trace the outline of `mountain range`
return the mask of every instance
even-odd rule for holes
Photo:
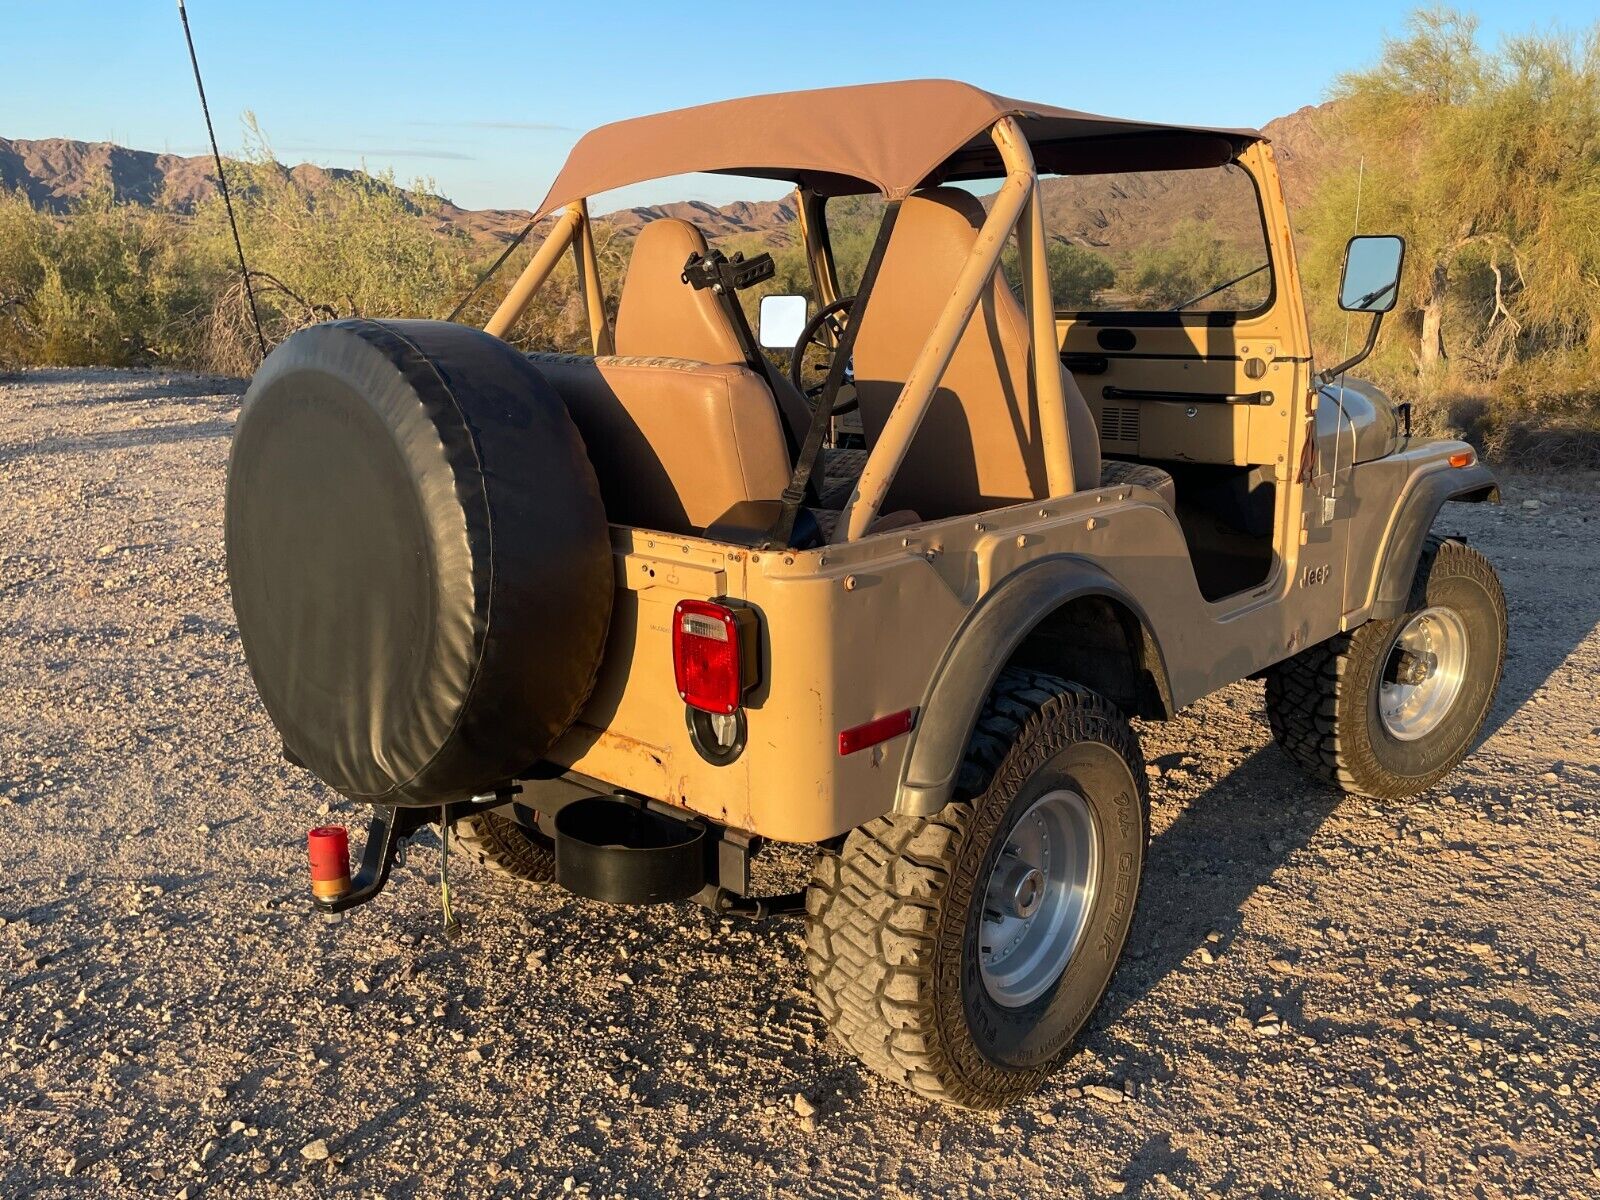
[[[61,138],[0,139],[0,190],[20,190],[36,208],[67,216],[107,183],[116,202],[143,205],[163,204],[185,214],[216,192],[215,169],[210,156],[178,156]],[[1156,222],[1165,227],[1186,216],[1212,220],[1227,208],[1207,186],[1179,186],[1174,173],[1148,172],[1115,177],[1057,178],[1043,183],[1048,227],[1057,235],[1084,245],[1115,248],[1147,236]],[[338,180],[365,179],[370,186],[394,189],[409,209],[441,231],[458,231],[485,241],[507,241],[525,225],[531,213],[522,209],[465,209],[442,197],[396,186],[354,170],[303,164],[275,168],[313,194]],[[1263,131],[1272,139],[1291,208],[1302,202],[1340,156],[1329,105],[1307,107],[1267,123]],[[713,240],[734,235],[774,233],[794,219],[794,207],[788,198],[774,201],[743,201],[717,206],[698,201],[629,207],[602,217],[626,237],[649,221],[664,216],[688,218]]]

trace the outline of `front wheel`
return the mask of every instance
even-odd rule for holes
[[[1406,613],[1393,620],[1374,621],[1311,648],[1271,669],[1267,676],[1266,696],[1268,719],[1277,742],[1307,772],[1346,791],[1383,799],[1405,799],[1428,789],[1463,759],[1479,737],[1502,675],[1507,637],[1507,613],[1503,591],[1492,565],[1478,552],[1458,541],[1430,538],[1420,560]]]
[[[807,894],[807,964],[818,1003],[838,1040],[876,1072],[925,1096],[967,1108],[996,1108],[1032,1094],[1068,1056],[1108,985],[1128,932],[1142,875],[1148,832],[1146,778],[1139,744],[1123,715],[1104,697],[1053,676],[1008,668],[988,700],[968,751],[957,797],[931,818],[889,815],[851,832],[839,854],[822,856]]]

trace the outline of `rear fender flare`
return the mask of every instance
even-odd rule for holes
[[[1493,475],[1480,461],[1465,468],[1451,468],[1422,475],[1403,497],[1378,562],[1369,619],[1393,619],[1406,611],[1414,577],[1426,539],[1443,505],[1450,500],[1499,502],[1500,492]]]
[[[1138,618],[1145,638],[1145,656],[1167,713],[1173,710],[1164,657],[1145,612],[1122,585],[1097,565],[1079,558],[1060,556],[1042,559],[1014,573],[980,601],[967,616],[943,654],[925,694],[899,780],[893,812],[910,815],[933,815],[949,801],[981,708],[1003,668],[1032,631],[1063,604],[1082,596],[1104,596],[1127,607]]]

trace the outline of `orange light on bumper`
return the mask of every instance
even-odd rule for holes
[[[1449,466],[1453,468],[1464,468],[1473,464],[1476,460],[1475,452],[1469,450],[1451,454],[1448,458]]]

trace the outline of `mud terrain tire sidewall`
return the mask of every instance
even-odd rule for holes
[[[985,795],[978,799],[958,867],[955,900],[966,902],[959,941],[953,929],[941,932],[940,972],[950,980],[935,989],[948,995],[957,975],[963,1010],[941,1012],[953,1047],[969,1039],[974,1057],[967,1068],[976,1075],[992,1062],[1014,1070],[1048,1069],[1065,1053],[1098,1004],[1110,980],[1128,932],[1139,889],[1146,837],[1144,808],[1128,757],[1132,752],[1103,710],[1110,705],[1096,696],[1091,703],[1074,696],[1026,730],[1001,765]],[[1095,901],[1080,943],[1059,980],[1040,998],[1020,1008],[1005,1008],[991,998],[981,978],[978,949],[983,918],[983,886],[1003,850],[1011,827],[1039,797],[1059,788],[1072,789],[1086,800],[1095,816],[1099,843],[1100,879]],[[950,920],[959,916],[957,904],[951,904]]]
[[[954,799],[930,818],[893,814],[867,823],[850,834],[840,852],[819,858],[807,896],[806,959],[814,994],[835,1036],[871,1069],[925,1096],[965,1108],[994,1109],[1031,1095],[1067,1056],[1106,989],[1130,928],[1142,875],[1148,835],[1148,805],[1142,753],[1129,723],[1111,702],[1089,690],[1045,673],[1007,668],[988,698],[970,743]],[[1007,1011],[990,999],[982,980],[975,933],[990,869],[1016,819],[1045,791],[1065,784],[1093,807],[1102,840],[1101,887],[1078,947],[1059,979],[1026,1007]]]
[[[1374,621],[1313,647],[1273,668],[1267,675],[1266,698],[1269,721],[1278,744],[1307,772],[1344,790],[1381,799],[1404,799],[1425,791],[1457,765],[1474,746],[1491,706],[1503,673],[1507,636],[1507,612],[1503,590],[1490,562],[1462,542],[1431,536],[1420,560],[1405,614],[1395,619]],[[1414,741],[1397,740],[1385,727],[1377,706],[1382,676],[1397,637],[1411,617],[1428,607],[1446,607],[1460,617],[1467,631],[1467,659],[1461,691],[1439,725]]]
[[[1502,673],[1506,639],[1506,612],[1504,599],[1491,568],[1474,552],[1460,543],[1444,543],[1423,561],[1407,613],[1383,630],[1373,629],[1375,652],[1365,658],[1362,694],[1365,710],[1360,720],[1351,722],[1358,732],[1352,751],[1367,758],[1362,773],[1396,786],[1422,791],[1458,763],[1470,750],[1492,704]],[[1423,737],[1408,741],[1395,738],[1384,725],[1378,706],[1383,671],[1400,631],[1415,613],[1430,607],[1446,608],[1460,617],[1467,630],[1467,661],[1460,691],[1441,723]]]

